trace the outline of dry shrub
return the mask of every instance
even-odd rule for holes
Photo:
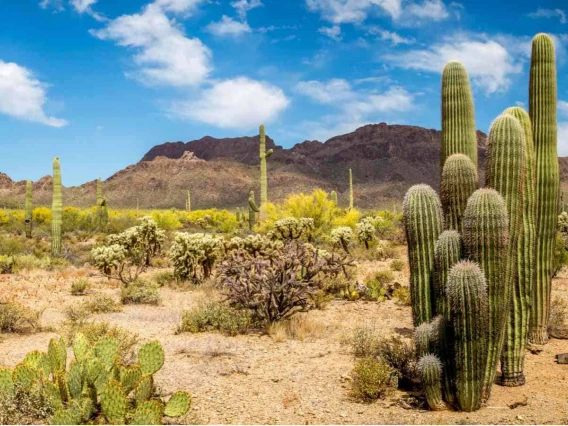
[[[380,335],[379,334],[374,326],[366,325],[355,329],[351,335],[343,339],[341,343],[350,346],[350,349],[354,356],[358,358],[372,357],[376,356],[380,339]]]
[[[201,304],[190,310],[184,311],[182,315],[181,323],[177,331],[180,332],[188,332],[195,333],[215,330],[228,335],[233,336],[246,333],[253,327],[252,320],[250,314],[247,310],[233,308],[224,303],[215,301]]]
[[[388,363],[381,359],[368,358],[364,358],[357,361],[352,372],[352,388],[350,394],[353,398],[366,402],[371,402],[375,400],[384,398],[397,387],[396,373]]]
[[[89,283],[88,284],[88,279],[85,277],[81,277],[73,280],[71,284],[71,294],[74,295],[84,295]]]
[[[303,314],[299,314],[284,321],[272,324],[268,326],[267,331],[274,341],[279,342],[289,339],[303,341],[309,338],[319,338],[325,331],[325,326],[307,315]]]
[[[88,312],[94,314],[105,313],[118,312],[122,312],[122,307],[110,296],[103,294],[95,294],[83,303],[83,308]]]
[[[406,264],[403,260],[397,259],[395,259],[391,261],[390,265],[389,265],[391,270],[399,272],[403,271],[406,265]]]
[[[0,332],[5,333],[30,333],[38,331],[41,329],[40,322],[42,311],[35,310],[27,307],[16,302],[0,302]]]
[[[32,388],[32,390],[27,390],[17,389],[12,393],[2,394],[0,398],[0,424],[5,425],[13,424],[14,425],[28,425],[44,423],[46,418],[48,418],[55,412],[55,408],[51,406],[48,400],[41,395],[38,388]]]
[[[121,302],[124,304],[141,304],[158,305],[161,301],[157,285],[139,278],[138,279],[122,287],[121,296]]]

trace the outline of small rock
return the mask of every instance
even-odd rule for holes
[[[516,419],[520,421],[523,421],[524,419],[525,418],[521,415],[517,415]]]
[[[561,353],[563,354],[557,354],[556,356],[558,365],[559,364],[568,364],[568,353]]]

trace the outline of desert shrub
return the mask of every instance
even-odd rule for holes
[[[564,234],[559,231],[556,236],[555,244],[554,248],[553,265],[553,277],[556,277],[568,264],[568,234]]]
[[[0,332],[5,333],[28,333],[38,331],[40,328],[40,319],[42,312],[38,311],[15,302],[4,302],[0,301]]]
[[[356,228],[356,236],[360,244],[364,244],[367,251],[369,248],[369,243],[375,240],[376,236],[376,232],[375,228],[374,223],[375,222],[373,218],[366,217],[361,220],[361,222],[357,223]]]
[[[399,259],[394,259],[396,260],[391,261],[389,266],[392,271],[396,271],[398,272],[403,271],[406,265],[404,261]]]
[[[51,417],[56,410],[56,408],[53,403],[46,398],[41,392],[39,388],[26,389],[20,385],[12,387],[11,392],[4,392],[0,391],[0,424],[5,425],[27,425],[40,424],[42,420]]]
[[[163,287],[171,284],[177,281],[177,280],[174,273],[170,271],[165,271],[157,273],[153,277],[153,279],[159,287]]]
[[[380,340],[377,346],[377,351],[376,355],[381,359],[388,363],[393,369],[398,378],[398,384],[405,388],[410,386],[417,381],[416,358],[416,352],[412,341],[407,341],[397,334]]]
[[[9,216],[7,211],[3,209],[0,209],[0,226],[5,225],[7,225],[10,221],[10,216]]]
[[[220,257],[222,253],[222,238],[206,234],[199,233],[195,234],[181,233],[177,233],[174,242],[171,247],[169,255],[174,265],[174,274],[177,279],[198,281],[209,278],[212,272],[214,264]]]
[[[240,309],[233,308],[222,302],[211,302],[199,305],[190,310],[184,311],[182,314],[181,324],[178,329],[178,332],[189,332],[194,333],[215,330],[228,335],[233,336],[246,333],[252,326],[252,319],[249,311]]]
[[[189,212],[178,212],[181,222],[198,226],[202,228],[213,228],[222,233],[230,233],[236,230],[239,226],[235,214],[228,211],[228,210],[207,209],[205,210],[196,210]]]
[[[409,288],[404,286],[400,286],[394,290],[393,295],[393,296],[396,300],[398,304],[405,306],[411,306],[410,292]]]
[[[305,314],[301,314],[292,317],[284,321],[272,324],[267,329],[267,333],[277,342],[283,341],[287,338],[295,340],[303,341],[309,338],[316,338],[322,335],[325,331],[325,326],[321,323],[316,321]]]
[[[376,356],[378,351],[378,346],[380,341],[380,337],[375,327],[367,325],[355,329],[350,336],[342,339],[341,343],[349,346],[350,350],[356,358],[367,358]]]
[[[362,214],[356,209],[348,209],[334,217],[332,223],[332,227],[348,227],[354,229],[359,221]]]
[[[92,296],[87,300],[83,304],[83,309],[87,312],[94,314],[117,312],[122,311],[122,307],[110,296],[103,294],[98,293]]]
[[[123,286],[122,288],[120,297],[123,304],[141,304],[158,305],[161,301],[157,285],[146,280],[139,278],[137,280],[132,282],[127,286]]]
[[[312,305],[312,296],[323,287],[322,281],[335,277],[341,273],[344,266],[332,255],[324,251],[316,249],[312,245],[295,241],[288,241],[271,260],[253,257],[243,250],[232,251],[219,267],[223,291],[233,307],[250,310],[254,319],[260,322],[272,323],[293,314],[297,309],[309,309]]]
[[[560,297],[556,296],[551,303],[549,323],[548,328],[549,334],[553,337],[557,337],[568,338],[568,302]]]
[[[387,260],[396,257],[396,250],[392,247],[388,241],[384,240],[379,240],[377,244],[376,249],[377,256],[379,260]]]
[[[75,279],[74,279],[71,284],[71,290],[70,290],[72,295],[84,295],[87,288],[89,284],[88,279],[85,277],[80,277]]]
[[[311,234],[315,228],[313,218],[302,218],[298,219],[293,217],[283,219],[279,220],[274,223],[274,228],[272,232],[276,238],[284,240],[292,240],[299,239],[304,235],[309,241],[311,238]]]
[[[157,341],[145,343],[138,352],[136,365],[126,365],[120,359],[122,354],[117,341],[108,337],[100,340],[92,346],[85,335],[77,334],[73,341],[74,360],[67,364],[67,350],[64,338],[51,339],[47,352],[32,351],[12,370],[4,369],[2,394],[13,395],[18,388],[25,392],[34,392],[38,390],[52,405],[56,410],[52,417],[49,412],[49,424],[90,424],[95,423],[120,424],[146,424],[163,424],[163,416],[178,417],[186,414],[190,407],[191,399],[187,392],[178,391],[172,395],[167,403],[156,393],[153,375],[157,373],[163,365],[165,357],[161,344]]]
[[[351,374],[352,378],[352,388],[350,394],[353,398],[366,402],[371,402],[378,399],[382,399],[396,388],[396,377],[395,373],[390,365],[381,359],[368,358],[364,358],[357,361]]]
[[[0,274],[9,274],[13,273],[15,261],[13,256],[10,256],[0,255]]]
[[[46,207],[37,207],[33,209],[32,215],[32,219],[34,224],[39,225],[50,224],[52,215],[51,213],[51,209],[50,209]]]
[[[135,281],[141,273],[149,266],[151,258],[159,253],[163,241],[165,237],[164,231],[160,230],[154,220],[149,217],[143,217],[138,225],[128,229],[120,234],[110,235],[107,238],[107,244],[93,249],[92,256],[95,265],[102,274],[110,278],[118,279],[125,284]]]
[[[334,247],[334,249],[341,248],[347,253],[349,253],[349,246],[353,238],[353,230],[348,227],[337,227],[339,228],[334,228],[331,232],[330,236],[330,240]]]
[[[151,215],[152,219],[156,222],[159,228],[166,230],[172,230],[181,228],[182,224],[177,216],[175,211],[153,211]]]

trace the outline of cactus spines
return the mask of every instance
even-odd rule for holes
[[[101,395],[101,408],[104,415],[111,424],[123,424],[126,416],[128,400],[127,399],[123,389],[116,381],[111,381],[105,387]]]
[[[445,292],[447,283],[448,274],[451,268],[463,258],[463,241],[458,231],[452,230],[447,230],[441,233],[435,246],[434,255],[434,268],[433,291],[435,304],[434,309],[436,315],[441,315],[448,319],[449,310],[448,312],[447,296]]]
[[[260,143],[259,142],[260,151],[260,210],[268,202],[267,181],[267,166],[266,159],[270,157],[273,153],[273,150],[266,151],[266,147],[265,126],[260,124],[259,131],[259,135]]]
[[[354,206],[354,199],[353,186],[352,169],[349,169],[349,209],[352,210],[353,210]]]
[[[453,154],[447,158],[443,167],[440,190],[440,195],[444,216],[446,229],[453,229],[461,232],[462,218],[468,200],[472,193],[478,189],[478,180],[476,167],[469,157],[464,154]]]
[[[431,323],[424,322],[414,329],[414,338],[417,356],[421,357],[430,353],[431,351],[431,342],[433,335],[433,327]]]
[[[471,159],[477,172],[478,160],[478,152],[473,99],[468,75],[464,66],[459,61],[449,61],[444,68],[442,78],[442,133],[441,166],[443,167],[448,157],[457,153],[465,154]]]
[[[25,218],[24,218],[26,238],[32,238],[32,233],[33,223],[32,225],[33,217],[33,210],[32,187],[32,181],[28,180],[26,183],[26,189],[25,212]]]
[[[418,326],[424,322],[428,322],[433,318],[432,297],[432,287],[434,263],[434,247],[443,228],[443,216],[440,201],[436,193],[430,186],[421,184],[411,187],[405,195],[403,206],[403,215],[408,246],[408,254],[410,270],[410,290],[414,325]]]
[[[503,198],[495,189],[486,188],[477,190],[470,198],[464,214],[463,227],[464,255],[469,259],[478,263],[483,271],[487,282],[489,305],[489,320],[488,325],[489,339],[486,355],[486,372],[484,378],[484,400],[488,399],[496,372],[496,364],[500,356],[503,344],[504,332],[508,316],[508,304],[504,303],[510,295],[510,283],[506,278],[506,274],[508,255],[508,236],[509,228],[507,208]]]
[[[479,409],[481,405],[487,353],[487,329],[489,309],[488,304],[487,287],[484,274],[477,264],[469,261],[461,261],[452,268],[449,274],[447,292],[450,304],[450,314],[455,344],[455,356],[456,374],[455,381],[457,401],[460,408],[465,411],[474,411]]]
[[[432,411],[443,410],[447,408],[442,398],[442,388],[441,384],[442,370],[442,363],[436,355],[430,354],[425,354],[419,360],[418,365],[418,369],[428,405]]]
[[[547,328],[550,311],[550,303],[553,253],[556,233],[558,204],[559,178],[559,167],[557,153],[557,82],[555,52],[553,39],[549,36],[541,33],[533,38],[532,47],[529,92],[529,113],[533,128],[533,132],[536,155],[536,199],[537,211],[536,215],[537,235],[536,285],[533,291],[529,333],[529,342],[539,345],[545,344],[548,340]]]
[[[257,221],[256,216],[257,218],[257,214],[260,210],[256,204],[255,199],[254,191],[250,191],[248,200],[249,206],[249,228],[251,231],[254,227]]]
[[[53,257],[57,257],[61,255],[61,245],[62,223],[62,200],[61,177],[60,161],[58,157],[55,157],[53,164],[53,189],[52,212],[52,227],[51,254]]]

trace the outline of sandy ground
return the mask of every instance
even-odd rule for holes
[[[324,311],[312,311],[307,314],[311,322],[320,326],[320,332],[303,340],[277,341],[266,334],[227,337],[217,333],[174,334],[182,311],[208,296],[199,290],[182,292],[164,288],[160,290],[163,301],[161,307],[127,306],[119,313],[97,315],[96,319],[107,321],[139,334],[142,340],[160,339],[166,353],[166,362],[155,381],[165,396],[179,389],[187,389],[193,396],[192,410],[183,420],[189,423],[292,424],[363,424],[386,423],[450,424],[493,423],[526,424],[535,423],[548,424],[568,423],[568,366],[555,363],[555,354],[568,352],[568,340],[552,340],[538,356],[527,352],[526,367],[527,385],[516,388],[494,387],[488,406],[475,413],[431,412],[403,403],[412,395],[399,391],[387,399],[370,404],[359,403],[349,399],[350,373],[355,360],[346,346],[341,344],[342,337],[350,335],[355,328],[367,324],[373,325],[386,335],[396,333],[411,334],[411,308],[399,306],[392,300],[383,303],[332,301]],[[69,288],[72,277],[85,271],[55,274],[0,275],[0,291],[29,306],[45,308],[42,317],[43,325],[54,331],[27,335],[2,335],[0,339],[0,365],[12,367],[33,349],[46,350],[49,339],[55,335],[65,317],[62,311],[67,304],[76,303],[83,298],[70,295]],[[118,297],[119,289],[102,279],[91,278],[91,292],[104,292]],[[568,299],[568,275],[554,282],[554,294]],[[524,401],[526,405],[511,409],[509,405]]]

